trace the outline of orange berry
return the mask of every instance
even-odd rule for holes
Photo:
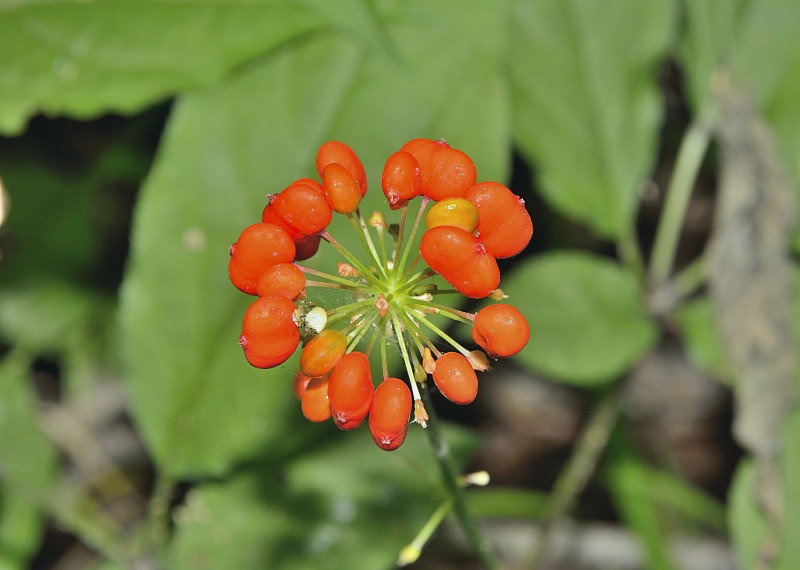
[[[476,183],[476,171],[472,160],[464,153],[449,146],[444,140],[432,141],[425,139],[416,139],[405,144],[402,149],[412,154],[420,166],[421,193],[436,201],[451,197],[461,197]]]
[[[301,407],[304,416],[312,422],[321,422],[325,421],[331,417],[331,410],[328,393],[329,383],[329,376],[311,378],[305,390],[302,398]]]
[[[295,307],[294,303],[285,296],[277,295],[267,295],[258,299],[252,303],[245,313],[243,321],[242,332],[239,342],[245,352],[245,356],[252,366],[259,368],[270,368],[285,362],[297,348],[299,341],[299,332],[293,318]]]
[[[281,263],[271,266],[266,269],[257,280],[256,287],[256,291],[259,296],[263,296],[273,294],[283,295],[293,300],[300,296],[306,285],[306,278],[304,273],[296,266],[290,263]]]
[[[521,252],[527,245],[531,238],[533,229],[531,219],[521,199],[504,186],[495,182],[483,182],[470,188],[464,197],[474,204],[478,212],[477,235],[488,251],[497,258],[505,258],[513,256]]]
[[[347,145],[338,141],[331,141],[322,145],[318,151],[316,159],[316,165],[319,176],[322,178],[324,169],[331,163],[337,163],[344,167],[350,174],[356,182],[359,188],[359,192],[362,198],[366,191],[366,177],[364,168],[360,160],[354,151]]]
[[[474,298],[481,298],[490,294],[499,285],[500,275],[497,264],[493,256],[489,254],[475,236],[463,229],[452,226],[437,226],[425,232],[420,243],[420,253],[428,265],[464,295]]]
[[[347,214],[354,212],[358,208],[361,198],[360,190],[357,182],[346,168],[340,164],[336,163],[331,163],[325,167],[322,173],[323,183],[323,190],[326,199],[332,210],[338,213]]]
[[[331,373],[328,391],[334,421],[339,428],[346,430],[354,429],[361,423],[368,413],[374,393],[369,361],[363,353],[357,352],[351,352],[342,357],[336,365]]]
[[[309,178],[301,178],[296,180],[292,184],[304,184],[312,187],[322,193],[322,188],[321,183],[313,179]]]
[[[324,329],[310,340],[303,349],[300,360],[300,368],[303,373],[312,377],[321,376],[330,372],[343,356],[347,347],[347,339],[342,331],[334,329]]]
[[[288,230],[289,235],[294,239],[316,233],[326,228],[332,219],[332,211],[321,188],[317,189],[320,184],[312,185],[307,183],[296,181],[273,198],[262,214],[262,222],[283,223]]]
[[[298,400],[302,400],[303,395],[308,384],[311,379],[298,370],[295,374],[294,379],[294,390]]]
[[[374,440],[378,446],[385,450],[390,451],[398,448],[404,441],[408,427],[408,422],[412,407],[412,395],[406,383],[396,378],[388,378],[381,383],[375,391],[369,413],[369,428]]]
[[[384,168],[382,178],[382,188],[391,209],[398,209],[410,199],[420,194],[421,186],[419,164],[411,153],[401,150],[392,154],[387,161]]]
[[[442,394],[451,401],[457,404],[467,404],[473,401],[477,395],[478,385],[477,377],[468,359],[458,352],[447,352],[437,359],[433,376],[434,382]]]
[[[529,325],[524,316],[513,306],[505,304],[494,304],[481,309],[476,315],[472,331],[472,338],[494,358],[513,355],[522,350],[529,340]]]
[[[292,262],[295,256],[295,247],[289,235],[277,225],[265,223],[258,223],[247,227],[240,235],[238,240],[230,248],[229,276],[233,284],[243,292],[254,295],[257,293],[257,281],[260,276],[268,267],[279,263]]]
[[[463,198],[445,198],[432,206],[426,215],[425,222],[428,229],[439,226],[446,225],[457,227],[462,229],[470,233],[474,231],[478,223],[478,212],[476,208],[470,201]]]

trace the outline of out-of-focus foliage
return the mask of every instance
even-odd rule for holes
[[[10,214],[0,231],[0,567],[24,568],[41,541],[45,514],[56,514],[120,568],[133,558],[161,557],[177,568],[275,567],[388,567],[441,500],[432,458],[416,428],[398,453],[380,453],[365,434],[343,434],[302,421],[290,386],[295,361],[265,372],[248,367],[237,344],[246,300],[232,288],[226,273],[228,247],[245,225],[257,221],[267,196],[299,177],[315,175],[314,155],[321,142],[344,140],[362,157],[371,186],[361,210],[370,212],[384,202],[379,183],[383,160],[410,138],[444,138],[474,159],[480,180],[510,181],[513,149],[534,172],[534,191],[556,212],[630,254],[642,196],[666,143],[660,137],[665,117],[658,72],[671,60],[681,71],[694,118],[715,124],[720,88],[749,90],[775,135],[789,178],[800,182],[800,5],[795,1],[555,0],[265,1],[0,0],[0,132],[10,137],[22,134],[35,114],[90,119],[109,113],[134,114],[171,101],[167,123],[153,160],[134,151],[133,132],[119,138],[85,171],[44,164],[10,153],[0,156],[0,174],[11,200]],[[669,320],[698,366],[735,384],[706,296],[683,303],[667,316],[651,310],[649,283],[635,255],[607,256],[567,250],[524,257],[500,285],[531,322],[531,342],[515,359],[524,369],[589,391],[611,390],[654,347]],[[59,487],[70,475],[57,468],[58,451],[42,430],[44,413],[29,375],[37,359],[58,362],[64,402],[74,402],[106,375],[120,376],[130,402],[129,412],[165,487],[190,479],[194,485],[175,515],[172,541],[148,543],[149,528],[108,538],[77,503],[59,503]],[[720,505],[645,464],[625,439],[615,440],[603,480],[623,519],[641,540],[653,568],[671,568],[665,511],[699,524],[718,526]],[[728,513],[731,538],[744,568],[757,556],[772,524],[784,540],[799,524],[797,421],[791,421],[779,452],[787,509],[784,521],[766,518],[753,491],[757,466],[748,458],[735,477]],[[115,180],[134,185],[146,174],[136,201],[129,259],[120,291],[111,293],[91,286],[105,234],[97,224],[99,209],[114,217],[113,205],[97,203],[98,188]],[[477,502],[482,516],[519,516],[522,504],[534,519],[544,516],[539,495],[514,501]],[[463,465],[477,439],[452,429],[447,434]],[[796,541],[783,540],[781,568],[800,565]]]

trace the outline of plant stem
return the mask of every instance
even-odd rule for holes
[[[452,498],[448,498],[436,510],[410,544],[403,548],[398,558],[397,562],[398,566],[404,566],[416,562],[420,555],[423,548],[442,521],[452,508]]]
[[[454,513],[475,553],[486,569],[493,570],[497,568],[497,564],[488,544],[485,540],[477,526],[476,522],[467,509],[465,498],[465,492],[453,465],[449,447],[443,438],[440,429],[438,418],[435,413],[427,386],[423,385],[421,391],[424,404],[428,412],[428,427],[424,430],[428,436],[431,447],[439,466],[443,482],[453,501]]]
[[[548,510],[547,523],[530,562],[526,567],[534,568],[543,558],[549,543],[559,522],[567,515],[594,472],[602,454],[608,443],[612,431],[617,422],[619,412],[618,387],[612,387],[603,396],[593,410],[576,442],[574,450],[567,463],[560,473],[550,494],[550,504]]]
[[[682,140],[667,192],[664,207],[655,240],[649,271],[651,283],[657,285],[665,281],[673,269],[674,260],[686,211],[699,169],[711,139],[712,125],[702,116],[693,121]]]

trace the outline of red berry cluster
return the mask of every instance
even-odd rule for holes
[[[415,139],[390,156],[383,171],[382,188],[391,209],[402,209],[401,223],[392,230],[377,211],[366,223],[358,207],[367,189],[366,174],[358,156],[347,145],[335,141],[324,144],[317,153],[316,168],[321,182],[306,177],[295,181],[278,194],[270,196],[260,222],[247,227],[230,249],[229,275],[234,285],[245,293],[258,296],[245,313],[240,341],[249,364],[261,368],[275,367],[287,360],[303,344],[295,386],[304,416],[317,423],[331,418],[343,430],[354,429],[366,419],[376,444],[384,450],[395,450],[405,439],[412,411],[416,422],[424,426],[428,417],[417,386],[430,374],[441,393],[455,403],[467,404],[476,398],[478,383],[476,372],[488,369],[488,359],[517,354],[529,340],[529,325],[521,313],[510,305],[498,303],[471,314],[432,301],[437,294],[448,293],[427,280],[438,274],[462,294],[472,298],[503,298],[496,259],[515,255],[524,249],[532,236],[532,223],[522,201],[504,186],[494,182],[477,183],[475,167],[467,155],[442,141]],[[348,216],[370,259],[364,264],[326,232],[334,212]],[[331,275],[297,264],[317,253],[321,238],[344,256],[337,275]],[[438,314],[472,325],[472,339],[485,351],[467,349],[430,321],[430,314]],[[327,310],[308,301],[306,287],[332,287],[352,291],[354,301]],[[409,382],[388,376],[387,344],[400,348]],[[408,204],[415,196],[422,196],[421,206],[405,246],[403,241]],[[425,216],[426,229],[416,258],[407,265],[411,244],[428,204],[434,202]],[[369,357],[373,351],[380,352],[384,378],[375,389]],[[434,340],[438,335],[454,349],[443,353]],[[394,248],[387,248],[386,233],[395,238]],[[413,269],[423,259],[430,269]],[[377,246],[367,224],[377,232]]]

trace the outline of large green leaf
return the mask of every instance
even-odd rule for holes
[[[629,231],[632,225],[639,193],[654,162],[661,117],[661,104],[657,81],[657,67],[666,56],[675,28],[676,2],[665,0],[650,2],[627,0],[592,2],[581,0],[545,0],[537,2],[516,1],[512,22],[511,70],[514,104],[515,138],[529,159],[535,164],[541,182],[540,189],[551,203],[566,214],[579,219],[601,235],[614,238]]]
[[[626,371],[652,347],[658,336],[657,327],[644,311],[641,288],[637,276],[614,262],[583,253],[565,251],[539,256],[526,262],[500,283],[502,288],[509,297],[509,302],[518,308],[530,322],[531,337],[526,347],[518,355],[519,359],[534,370],[568,382],[590,385],[611,381]]]
[[[258,371],[248,367],[237,344],[243,314],[249,300],[230,285],[227,275],[227,248],[247,225],[259,220],[267,193],[279,191],[296,177],[315,176],[314,157],[319,144],[332,138],[346,141],[363,157],[371,187],[361,208],[367,215],[385,200],[378,186],[383,160],[407,140],[419,136],[447,136],[455,146],[469,151],[482,175],[504,178],[506,171],[507,125],[497,118],[506,116],[502,89],[487,100],[480,91],[493,91],[488,80],[474,91],[455,88],[469,63],[481,77],[490,77],[489,67],[497,64],[501,19],[486,3],[443,2],[432,5],[421,1],[388,7],[380,16],[391,44],[381,49],[361,38],[370,34],[318,34],[282,50],[223,84],[187,95],[176,104],[156,163],[139,201],[134,226],[132,260],[122,294],[123,345],[128,353],[133,413],[156,460],[173,476],[220,472],[255,446],[285,439],[287,416],[297,414],[296,403],[290,403],[292,362],[271,371]],[[339,215],[329,230],[346,245],[358,244],[346,220]],[[325,245],[310,264],[335,265],[336,258]],[[455,11],[472,17],[451,18]],[[493,24],[497,34],[485,32]]]
[[[167,0],[104,0],[93,2],[66,0],[31,2],[6,0],[0,4],[0,92],[0,131],[13,132],[21,130],[29,116],[40,111],[86,117],[109,111],[130,112],[187,87],[216,80],[233,67],[257,56],[263,56],[289,40],[328,23],[307,3],[273,1],[259,2],[251,0],[233,3],[220,0],[175,2]]]
[[[410,542],[436,507],[432,499],[443,499],[437,468],[420,427],[412,424],[405,444],[395,452],[388,453],[376,448],[364,426],[353,433],[341,434],[335,444],[311,451],[302,458],[291,462],[281,474],[263,470],[241,473],[221,485],[203,485],[191,491],[177,517],[178,524],[171,567],[199,569],[234,568],[392,568],[401,548]],[[446,430],[447,438],[461,462],[473,440],[461,432]]]

